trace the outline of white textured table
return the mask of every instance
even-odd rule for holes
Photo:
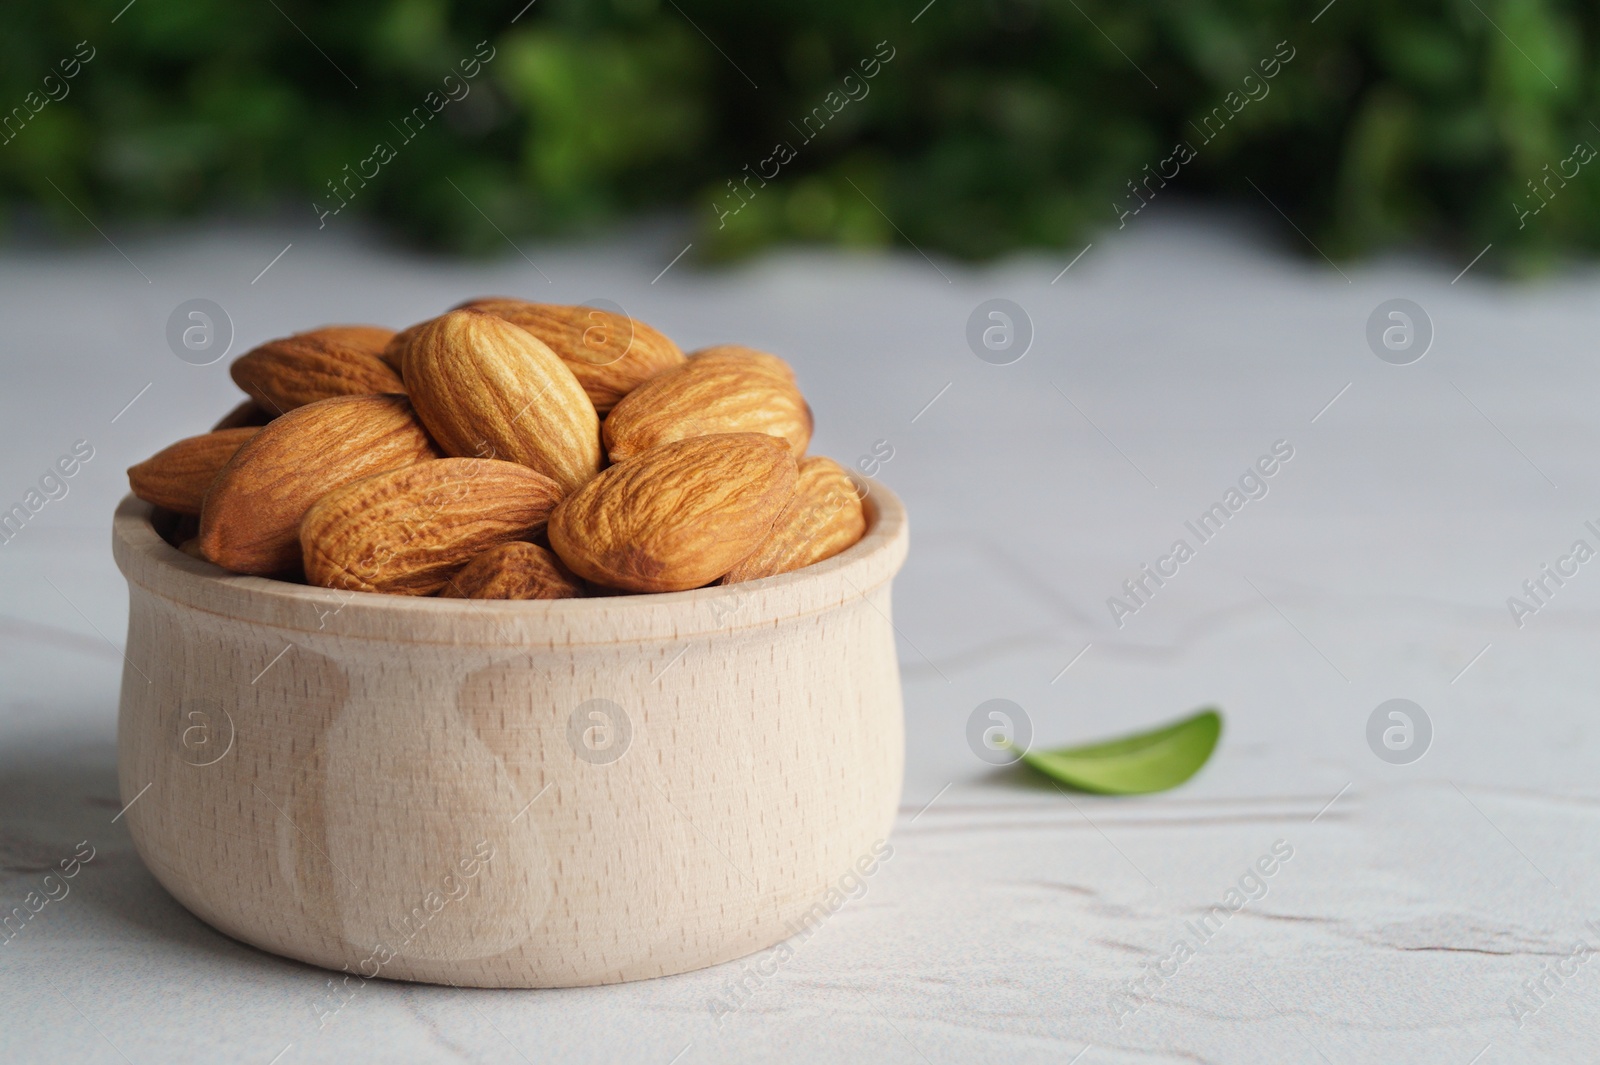
[[[334,234],[222,233],[53,254],[0,256],[0,509],[10,508],[80,439],[94,455],[0,552],[0,911],[10,912],[77,850],[94,857],[0,949],[0,1061],[617,1061],[1142,1062],[1499,1062],[1600,1059],[1600,924],[1599,785],[1600,565],[1559,561],[1600,522],[1600,288],[1590,276],[1515,288],[1450,264],[1332,269],[1248,245],[1205,223],[1151,219],[1071,259],[1038,257],[980,271],[922,259],[788,255],[722,274],[696,273],[687,257],[651,283],[683,243],[649,234],[600,248],[529,247],[491,267],[415,260]],[[895,589],[908,719],[908,780],[890,862],[794,953],[662,980],[569,992],[474,992],[376,981],[340,996],[325,973],[230,942],[185,913],[145,872],[119,822],[113,736],[126,596],[109,554],[108,523],[129,463],[208,423],[235,398],[223,366],[180,362],[163,338],[168,313],[191,297],[221,303],[237,328],[234,353],[265,337],[329,321],[407,322],[487,291],[574,302],[609,297],[690,347],[730,339],[772,349],[795,362],[819,418],[815,449],[849,462],[874,453],[912,514],[913,554]],[[1181,791],[1144,799],[1071,798],[969,750],[968,715],[991,697],[1020,704],[1038,744],[1056,745],[1162,721],[1209,702],[1225,708],[1227,730],[1213,763]],[[1028,355],[1010,366],[981,362],[965,338],[972,308],[996,296],[1023,306],[1036,333]],[[1395,296],[1421,303],[1437,332],[1425,359],[1392,366],[1368,350],[1367,316]],[[1421,705],[1434,735],[1421,760],[1390,765],[1368,747],[1368,717],[1391,697]],[[1187,528],[1281,440],[1294,451],[1204,544]],[[1182,538],[1195,553],[1116,626],[1107,603]],[[1546,565],[1577,568],[1517,625],[1506,603]]]

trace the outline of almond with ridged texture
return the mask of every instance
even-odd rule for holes
[[[427,595],[442,589],[453,574],[486,550],[530,536],[542,530],[561,493],[555,481],[520,464],[493,459],[445,458],[388,471],[337,488],[315,502],[300,526],[300,543],[308,583],[330,588],[409,595]]]
[[[498,546],[482,553],[448,580],[440,595],[449,598],[523,600],[583,597],[586,593],[583,583],[550,551],[533,543],[519,541]]]
[[[392,336],[379,354],[381,360],[403,378],[404,355],[415,335],[426,322],[420,322],[399,331]]]
[[[795,377],[792,367],[784,360],[774,355],[742,345],[732,344],[712,345],[695,351],[687,357],[705,364],[726,361],[748,368],[768,371],[780,378],[793,382]]]
[[[819,455],[799,462],[797,491],[763,543],[722,578],[726,585],[796,570],[836,555],[858,542],[866,531],[866,516],[859,493],[846,471],[831,459]]]
[[[259,431],[259,427],[241,427],[219,430],[180,440],[128,469],[130,487],[134,495],[141,499],[179,514],[198,515],[207,490],[216,476],[243,444]]]
[[[405,353],[404,377],[420,419],[448,455],[516,461],[554,479],[569,493],[595,477],[601,462],[598,414],[571,370],[544,342],[500,317],[471,309],[452,311],[421,326]]]
[[[551,516],[548,533],[552,549],[573,572],[597,584],[637,592],[665,592],[701,587],[724,575],[768,537],[774,522],[796,492],[797,466],[785,441],[755,432],[701,436],[665,444],[609,469],[560,504]]]
[[[235,382],[265,410],[280,414],[312,402],[337,396],[405,392],[399,374],[379,357],[395,333],[391,330],[367,326],[330,326],[262,343],[233,362],[229,371]]]
[[[328,399],[293,410],[261,428],[221,470],[208,491],[201,512],[199,546],[207,559],[234,572],[265,575],[293,568],[300,562],[299,525],[305,514],[320,497],[338,487],[382,471],[410,465],[439,455],[404,395],[372,395]]]
[[[697,353],[681,366],[658,375],[625,396],[608,415],[603,426],[604,441],[611,460],[619,463],[663,443],[707,435],[747,432],[763,433],[787,441],[796,460],[804,454],[812,433],[812,414],[786,364],[773,355],[728,345]]]
[[[477,298],[461,306],[497,315],[540,338],[569,366],[601,416],[610,411],[623,396],[661,372],[683,364],[685,356],[674,342],[652,327],[629,316],[594,307],[538,303],[502,297]]]
[[[247,399],[237,405],[212,427],[212,431],[246,427],[259,427],[268,423],[274,415],[260,406],[252,399]]]

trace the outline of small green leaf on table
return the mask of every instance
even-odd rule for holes
[[[1207,762],[1219,740],[1223,721],[1217,710],[1209,707],[1170,725],[1109,741],[1052,750],[1022,752],[1021,760],[1037,771],[1061,783],[1083,791],[1107,794],[1143,794],[1167,790],[1186,782]]]

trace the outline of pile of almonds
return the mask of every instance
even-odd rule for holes
[[[827,559],[854,544],[866,530],[860,490],[838,463],[806,454],[813,419],[789,366],[775,356],[731,344],[684,355],[668,337],[633,319],[596,308],[480,298],[399,332],[368,326],[330,326],[261,344],[232,363],[231,376],[250,397],[208,433],[179,441],[128,470],[133,493],[155,506],[158,529],[184,551],[236,573],[270,576],[332,588],[396,594],[509,599],[673,591],[771,576]]]

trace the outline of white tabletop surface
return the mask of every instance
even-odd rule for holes
[[[1527,286],[1494,281],[1490,256],[1452,284],[1464,261],[1330,266],[1207,220],[1157,218],[1101,238],[1063,274],[1076,250],[978,269],[915,255],[783,254],[723,272],[700,269],[668,230],[583,247],[528,244],[489,265],[422,259],[340,231],[220,231],[0,255],[0,509],[10,508],[80,439],[94,456],[0,553],[0,912],[11,910],[85,840],[95,857],[0,953],[0,1061],[71,1062],[707,1062],[1434,1062],[1446,1064],[1600,1060],[1600,898],[1600,654],[1600,561],[1582,566],[1518,625],[1506,602],[1600,525],[1600,284],[1588,273]],[[234,354],[267,337],[332,321],[407,323],[484,292],[569,302],[605,297],[691,346],[738,340],[791,359],[818,417],[814,449],[845,461],[893,448],[878,475],[903,496],[912,518],[912,554],[894,589],[908,727],[907,780],[890,862],[720,1024],[710,1009],[740,965],[621,986],[561,991],[468,991],[374,981],[322,1024],[328,974],[233,942],[187,914],[142,867],[118,814],[113,740],[127,597],[109,553],[109,521],[129,464],[210,423],[237,398],[223,362],[199,368],[175,357],[163,336],[169,312],[191,297],[216,300],[234,322]],[[1184,788],[1149,798],[1074,797],[979,760],[966,741],[968,716],[992,697],[1022,706],[1037,745],[1057,746],[1160,722],[1209,703],[1224,709],[1226,730],[1214,760]],[[1294,456],[1119,629],[1106,601],[1158,557],[1280,440]],[[1397,296],[1422,305],[1437,334],[1425,358],[1404,367],[1379,360],[1365,338],[1369,313]],[[1012,365],[981,362],[965,339],[973,307],[998,296],[1024,307],[1036,337]],[[1391,697],[1422,706],[1434,731],[1426,756],[1399,766],[1380,759],[1366,740],[1369,715]],[[1275,847],[1290,856],[1207,938],[1191,928]]]

